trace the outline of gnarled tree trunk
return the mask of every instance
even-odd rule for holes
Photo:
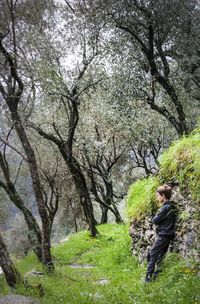
[[[21,278],[20,273],[18,272],[10,258],[7,248],[3,240],[1,233],[0,234],[0,265],[5,275],[6,280],[9,286],[13,288],[16,288],[17,282],[19,282]]]
[[[2,41],[4,39],[0,37],[0,51],[6,60],[8,61],[10,74],[9,75],[9,80],[7,84],[7,91],[1,84],[0,89],[1,93],[4,98],[7,105],[9,109],[12,121],[18,136],[24,149],[28,164],[33,186],[34,193],[42,223],[42,262],[44,266],[48,267],[49,271],[54,269],[53,260],[52,262],[50,247],[51,223],[45,201],[43,197],[38,169],[34,151],[29,140],[24,126],[18,111],[18,105],[21,100],[24,87],[22,80],[18,75],[16,62],[15,62],[10,54],[5,48]]]
[[[31,244],[34,252],[40,261],[42,261],[42,247],[41,249],[42,237],[41,232],[38,224],[35,218],[30,210],[25,206],[23,201],[17,191],[14,184],[11,182],[9,174],[9,170],[5,163],[4,159],[0,151],[0,166],[4,175],[4,176],[6,183],[0,181],[0,187],[2,187],[6,192],[10,198],[10,199],[14,204],[23,214],[28,227],[29,232],[28,237]]]

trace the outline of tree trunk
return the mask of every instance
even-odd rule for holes
[[[28,237],[31,244],[34,252],[40,261],[42,262],[42,249],[41,245],[42,241],[42,237],[40,229],[38,224],[35,218],[31,212],[24,204],[21,198],[17,192],[14,185],[10,182],[7,182],[7,185],[1,182],[0,181],[0,185],[4,188],[6,192],[9,196],[11,200],[19,210],[21,210],[23,214],[29,230]]]
[[[29,229],[28,236],[30,242],[32,246],[32,248],[35,254],[38,258],[41,263],[42,261],[42,235],[39,227],[33,215],[30,211],[31,210],[25,210],[27,211],[23,211],[25,219]]]
[[[116,223],[123,223],[123,220],[115,204],[114,203],[113,207],[115,211],[114,216],[115,214],[115,219]]]
[[[65,158],[66,162],[74,180],[76,187],[80,197],[80,202],[83,208],[86,219],[89,226],[90,233],[92,237],[95,237],[98,232],[96,228],[96,222],[94,217],[93,208],[93,207],[86,183],[85,178],[82,172],[79,164],[77,160],[73,157],[69,158]]]
[[[17,282],[19,282],[21,278],[20,274],[16,269],[12,261],[11,260],[5,244],[2,237],[1,232],[0,235],[0,265],[5,275],[6,280],[8,285],[13,288],[16,288]]]
[[[107,207],[100,205],[102,211],[101,220],[101,224],[106,224],[108,220],[108,209],[109,211],[108,207]]]
[[[113,211],[112,211],[115,216],[116,223],[122,223],[123,221],[119,212],[116,205],[113,201],[113,189],[112,182],[110,182],[106,180],[104,180],[106,187],[106,197],[105,201],[107,205],[112,206]]]
[[[35,155],[27,136],[18,113],[17,111],[17,107],[12,105],[15,103],[11,100],[7,102],[16,131],[26,154],[27,159],[32,180],[33,184],[33,188],[38,207],[38,210],[41,218],[42,224],[42,262],[44,266],[48,267],[49,271],[54,269],[53,262],[51,256],[51,246],[50,242],[51,230],[51,225],[49,217],[43,197],[41,189],[40,181]]]

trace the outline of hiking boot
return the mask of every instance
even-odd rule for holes
[[[146,278],[145,276],[144,282],[149,282],[147,283],[152,282],[152,279],[147,276]]]

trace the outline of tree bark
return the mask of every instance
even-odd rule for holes
[[[95,237],[98,232],[96,228],[96,222],[94,216],[93,210],[93,206],[91,200],[88,190],[84,174],[82,173],[81,168],[77,160],[73,157],[68,157],[62,149],[61,148],[61,152],[66,163],[72,175],[75,185],[80,197],[80,201],[81,205],[83,208],[86,219],[89,226],[89,229],[92,237]]]
[[[51,225],[50,221],[43,197],[41,188],[39,175],[36,161],[35,154],[33,150],[29,141],[22,123],[18,113],[17,108],[12,100],[7,100],[7,104],[9,108],[11,114],[12,120],[15,126],[16,131],[24,149],[26,155],[33,184],[33,188],[34,192],[37,202],[38,208],[42,223],[42,261],[43,265],[48,267],[49,270],[54,269],[53,262],[51,256],[51,250],[50,252],[51,246],[50,242],[51,230]]]
[[[8,285],[13,288],[16,288],[17,284],[21,279],[20,273],[18,272],[10,258],[10,257],[5,244],[2,237],[1,232],[0,234],[0,265],[5,275],[6,280]]]
[[[107,207],[100,205],[102,211],[101,220],[101,224],[106,224],[108,221],[108,209],[109,211],[108,207]]]
[[[41,232],[38,224],[35,218],[30,210],[25,206],[23,201],[16,190],[15,186],[14,185],[11,181],[9,175],[9,170],[6,166],[3,158],[1,152],[0,153],[0,166],[2,169],[6,183],[6,184],[0,181],[0,187],[1,187],[5,190],[8,195],[10,199],[18,209],[22,211],[23,214],[28,227],[29,232],[28,237],[31,244],[34,252],[40,261],[42,262],[42,247],[41,249],[42,237]]]

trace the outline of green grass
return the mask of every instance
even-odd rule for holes
[[[127,212],[128,218],[132,218],[138,221],[138,220],[142,220],[145,216],[149,214],[150,215],[155,208],[156,210],[158,206],[158,202],[156,198],[156,190],[159,185],[159,181],[157,177],[152,177],[141,180],[140,180],[131,185],[127,198]]]
[[[195,201],[200,202],[200,128],[188,136],[185,136],[179,140],[174,143],[162,156],[161,161],[161,165],[159,174],[165,181],[169,180],[174,179],[178,180],[180,185],[182,189],[191,190],[192,196]]]
[[[55,245],[52,249],[52,254],[54,258],[55,270],[54,274],[47,274],[43,277],[29,277],[28,282],[37,284],[40,283],[45,291],[44,296],[40,298],[41,304],[55,304],[59,303],[72,304],[92,303],[113,304],[151,304],[155,303],[174,304],[189,304],[200,303],[200,291],[199,266],[193,261],[187,261],[175,254],[171,254],[166,257],[163,266],[163,272],[157,280],[148,284],[143,282],[146,268],[146,262],[139,264],[137,258],[132,257],[130,250],[131,246],[127,228],[125,225],[108,224],[97,227],[101,234],[96,238],[90,238],[88,230],[75,234],[65,243]],[[33,269],[42,270],[42,266],[37,261],[34,255],[29,255],[23,259],[16,262],[17,269],[23,274]],[[30,296],[39,297],[37,290],[26,290],[20,285],[16,293]],[[7,294],[13,292],[8,288],[4,279],[0,279],[0,294]],[[81,269],[83,268],[72,269],[68,266],[74,262],[81,264],[88,264],[95,267],[88,269]],[[105,279],[109,279],[109,283],[105,285],[96,284],[99,279]]]

